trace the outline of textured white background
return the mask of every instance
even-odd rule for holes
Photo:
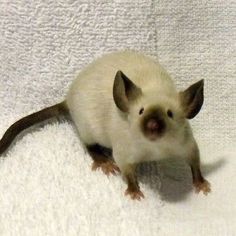
[[[69,122],[47,124],[17,139],[17,142],[0,162],[0,235],[159,235],[209,235],[236,235],[236,79],[236,4],[235,0],[186,1],[182,0],[135,0],[131,1],[119,0],[114,1],[50,0],[0,0],[0,137],[14,121],[32,112],[62,100],[70,83],[79,71],[94,58],[104,53],[119,49],[132,48],[158,58],[174,79],[178,88],[182,89],[200,79],[205,79],[205,102],[202,111],[191,123],[201,150],[204,174],[211,183],[213,192],[208,197],[194,194],[191,188],[191,178],[189,169],[181,163],[164,162],[157,164],[144,165],[140,170],[141,185],[146,197],[142,202],[134,202],[122,196],[126,186],[119,176],[108,178],[99,172],[90,172],[91,160],[83,151],[74,130]]]

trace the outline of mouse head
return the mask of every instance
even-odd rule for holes
[[[158,90],[155,85],[147,90],[143,90],[136,85],[122,72],[118,71],[116,74],[113,87],[113,95],[114,101],[119,110],[127,115],[131,128],[136,135],[144,137],[149,141],[153,142],[161,138],[170,137],[176,137],[177,134],[182,135],[186,130],[187,119],[193,119],[198,113],[202,106],[204,98],[203,91],[204,81],[202,80],[192,85],[184,91],[178,93],[171,89],[165,88]]]

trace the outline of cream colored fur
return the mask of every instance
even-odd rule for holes
[[[193,150],[197,148],[189,125],[187,121],[183,116],[179,101],[179,96],[170,77],[157,61],[156,62],[150,58],[132,51],[124,51],[106,55],[98,59],[82,71],[72,85],[66,99],[72,117],[78,129],[80,137],[83,143],[87,145],[96,143],[113,149],[113,155],[116,162],[122,171],[126,171],[129,166],[143,161],[158,160],[162,158],[173,156],[178,157],[189,157]],[[139,123],[140,116],[139,111],[141,107],[146,108],[153,105],[158,105],[166,110],[171,109],[174,113],[174,120],[166,120],[169,128],[165,135],[161,138],[154,142],[148,141],[141,131]],[[112,92],[115,75],[118,70],[122,70],[136,85],[142,89],[142,96],[131,106],[128,114],[124,113],[117,108],[114,102]]]

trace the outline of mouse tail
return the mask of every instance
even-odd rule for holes
[[[0,155],[6,151],[8,147],[9,147],[16,136],[22,131],[37,123],[41,122],[54,117],[58,117],[61,115],[65,115],[69,114],[69,111],[65,102],[62,102],[57,104],[43,109],[39,111],[22,118],[10,126],[5,133],[0,141]]]

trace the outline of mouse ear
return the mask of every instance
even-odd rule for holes
[[[131,102],[135,100],[138,96],[142,94],[142,93],[141,89],[134,84],[122,71],[118,71],[116,74],[113,86],[113,95],[114,101],[116,105],[120,110],[124,112],[128,112],[129,108],[129,102]]]
[[[203,104],[204,98],[204,80],[201,80],[196,83],[192,85],[184,91],[182,92],[180,92],[180,97],[181,105],[185,114],[185,117],[189,119],[191,119],[195,117],[199,112]]]

